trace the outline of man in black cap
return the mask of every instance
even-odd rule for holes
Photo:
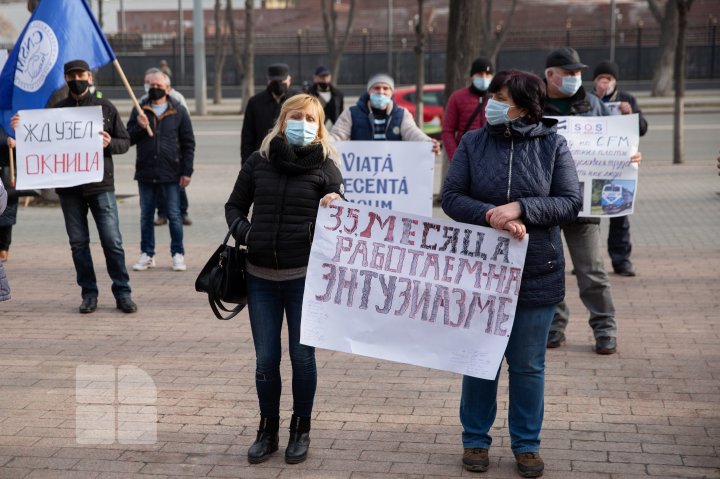
[[[241,134],[241,164],[254,152],[258,150],[264,138],[272,128],[278,116],[282,105],[286,99],[297,92],[290,90],[291,78],[288,65],[281,63],[269,64],[267,88],[249,99],[245,112]]]
[[[615,319],[615,312],[608,275],[603,264],[600,233],[600,218],[579,218],[575,222],[561,226],[571,258],[579,289],[580,297],[590,314],[589,321],[595,337],[595,351],[599,354],[612,354],[616,352],[617,325]],[[582,87],[581,72],[588,66],[580,62],[579,54],[571,47],[563,47],[552,51],[547,57],[545,73],[547,84],[547,96],[544,114],[548,116],[601,116],[608,115],[609,111],[601,101]],[[547,343],[547,348],[557,348],[565,343],[565,329],[569,320],[569,309],[564,301],[557,305]]]
[[[119,224],[117,205],[114,190],[114,171],[112,155],[126,153],[130,145],[130,138],[115,106],[106,99],[98,98],[89,91],[94,79],[87,63],[82,60],[73,60],[64,65],[65,80],[69,89],[69,96],[54,105],[55,108],[90,106],[101,106],[103,115],[103,129],[100,133],[103,139],[104,157],[104,173],[102,181],[71,187],[57,189],[68,235],[78,284],[82,290],[82,302],[79,308],[79,313],[93,313],[97,308],[98,289],[90,247],[90,237],[87,216],[89,210],[96,223],[109,275],[112,280],[112,292],[116,300],[116,307],[126,313],[134,313],[138,308],[131,298],[131,292]],[[19,115],[14,115],[11,125],[16,131],[20,123]]]
[[[595,94],[608,106],[611,114],[623,115],[637,113],[639,117],[639,135],[643,136],[647,132],[648,124],[634,96],[617,88],[617,82],[619,75],[619,69],[616,63],[609,61],[603,61],[598,64],[593,73]],[[630,258],[632,247],[630,239],[630,232],[629,215],[610,218],[610,223],[608,241],[608,252],[611,259],[614,272],[619,275],[632,277],[636,274]]]
[[[488,58],[479,57],[473,61],[470,71],[471,84],[467,87],[457,90],[451,94],[444,112],[442,126],[442,138],[448,160],[452,160],[454,154],[463,135],[468,131],[482,128],[486,122],[484,111],[484,107],[487,100],[487,91],[494,74],[494,68],[492,63]]]
[[[308,94],[318,97],[324,109],[327,127],[331,127],[337,120],[344,108],[344,94],[332,84],[332,75],[330,71],[326,66],[320,65],[315,69],[312,86],[308,89]]]

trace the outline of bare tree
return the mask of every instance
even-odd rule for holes
[[[482,20],[476,27],[479,26],[479,30],[481,45],[481,49],[480,53],[489,58],[494,66],[496,63],[496,58],[501,47],[510,28],[511,22],[515,12],[517,4],[517,0],[513,0],[507,17],[503,26],[501,23],[496,26],[493,20],[493,0],[483,0],[477,3],[482,4],[483,11]]]
[[[214,69],[214,87],[213,104],[220,104],[222,100],[222,73],[225,61],[226,41],[226,35],[223,28],[223,22],[221,18],[222,6],[221,0],[215,0],[214,13],[215,36]]]
[[[446,100],[452,92],[466,85],[468,79],[472,61],[479,55],[481,47],[481,38],[476,33],[476,26],[482,22],[482,6],[480,2],[461,0],[450,0],[449,7],[448,32],[453,32],[447,37],[446,52],[446,65],[445,96]]]
[[[237,82],[242,85],[242,103],[240,113],[244,111],[248,101],[254,94],[254,37],[253,14],[253,0],[245,0],[245,37],[243,54],[241,55],[238,47],[237,32],[234,21],[232,0],[227,0],[226,9],[226,20],[228,24],[228,28],[237,78]]]
[[[675,53],[674,66],[675,99],[674,104],[674,124],[673,147],[673,163],[678,164],[683,163],[684,125],[684,100],[685,78],[685,40],[687,24],[687,15],[694,0],[669,0],[669,3],[674,3],[677,9],[678,25],[677,44]]]
[[[98,0],[98,22],[100,27],[103,28],[104,26],[103,4],[103,0]]]
[[[420,128],[422,128],[424,118],[423,97],[425,74],[424,62],[425,50],[424,11],[423,0],[418,0],[418,10],[417,21],[415,26],[416,40],[415,52],[416,54],[416,95],[415,101],[416,111],[416,122]]]
[[[652,83],[652,96],[668,96],[670,92],[672,85],[673,66],[678,34],[678,11],[675,0],[666,0],[664,7],[664,13],[661,9],[659,0],[647,0],[651,13],[661,28],[660,53],[654,69]]]
[[[336,2],[333,0],[322,0],[322,11],[324,32],[334,82],[338,84],[340,61],[347,43],[353,20],[356,0],[349,0],[349,10],[345,30],[341,38],[338,38],[337,25],[337,12],[335,8]]]

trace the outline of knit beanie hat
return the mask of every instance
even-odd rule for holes
[[[612,76],[617,80],[619,79],[619,68],[617,64],[613,62],[607,60],[601,62],[595,67],[593,75],[593,79],[597,77],[602,74],[608,74]]]
[[[479,57],[473,61],[470,72],[470,76],[471,76],[477,73],[487,73],[494,74],[494,68],[492,62],[488,59],[483,57]]]
[[[384,73],[379,73],[372,76],[369,80],[367,84],[367,92],[377,83],[384,83],[390,86],[391,90],[394,90],[394,82],[393,78],[389,75]]]

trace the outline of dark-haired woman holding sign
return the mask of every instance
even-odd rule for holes
[[[544,402],[544,377],[546,342],[556,303],[564,298],[564,261],[559,224],[575,220],[582,203],[576,169],[565,139],[556,132],[556,120],[542,118],[545,90],[543,81],[531,73],[508,69],[497,74],[489,86],[490,95],[485,112],[488,124],[483,128],[463,135],[443,187],[442,208],[453,220],[504,230],[518,240],[529,234],[529,242],[513,327],[505,353],[509,376],[509,394],[508,419],[511,443],[520,475],[524,477],[537,477],[543,474],[544,464],[539,454]],[[485,471],[489,467],[488,450],[492,441],[489,431],[496,417],[499,371],[494,381],[465,376],[463,380],[460,417],[463,428],[463,466],[470,471]]]

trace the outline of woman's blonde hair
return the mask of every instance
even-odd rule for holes
[[[303,110],[310,105],[317,120],[318,124],[317,138],[312,143],[321,143],[325,159],[330,158],[337,163],[338,161],[338,154],[331,142],[328,130],[325,126],[325,117],[324,110],[320,102],[316,97],[305,94],[296,94],[287,99],[282,106],[280,113],[273,128],[263,140],[259,150],[261,154],[264,158],[269,158],[270,143],[274,138],[278,136],[284,139],[283,126],[290,111]]]

